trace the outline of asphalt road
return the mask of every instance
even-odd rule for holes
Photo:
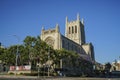
[[[120,80],[120,78],[87,78],[73,77],[39,77],[39,78],[36,76],[22,76],[8,75],[0,75],[0,80]]]

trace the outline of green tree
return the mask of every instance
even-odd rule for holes
[[[30,63],[35,66],[38,62],[42,64],[46,62],[48,59],[47,55],[48,57],[48,53],[49,47],[44,41],[41,40],[39,36],[37,38],[35,37],[28,36],[24,39],[25,53],[29,58]]]
[[[17,46],[16,45],[12,45],[14,46],[10,46],[9,48],[4,48],[2,54],[1,53],[0,58],[4,64],[11,65],[15,65],[15,60],[16,50]]]
[[[59,64],[61,58],[63,61],[63,65],[69,67],[67,66],[71,67],[76,65],[76,62],[78,58],[79,57],[77,53],[66,50],[64,49],[60,49],[62,50],[55,50],[55,54],[53,55],[55,55],[54,62],[56,64],[59,66],[61,66]],[[69,62],[68,63],[68,61],[69,61]]]

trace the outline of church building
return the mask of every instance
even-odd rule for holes
[[[80,54],[80,56],[88,61],[92,62],[95,61],[94,54],[94,48],[92,44],[93,43],[86,43],[85,36],[84,24],[84,20],[82,20],[84,19],[80,20],[79,14],[77,14],[77,19],[74,21],[68,21],[68,17],[66,17],[65,24],[65,36],[60,33],[60,29],[59,29],[60,27],[57,23],[54,29],[45,30],[43,27],[42,29],[40,37],[42,38],[40,39],[46,42],[46,43],[55,49],[59,49],[58,50],[63,48],[67,50],[76,52],[76,53]]]

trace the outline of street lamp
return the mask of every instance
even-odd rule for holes
[[[44,68],[43,74],[44,80],[45,80],[45,65],[47,64],[43,64],[43,68]]]
[[[49,71],[50,69],[49,70],[50,66],[50,48],[49,46],[48,57],[48,78],[50,73]]]
[[[40,70],[40,66],[41,68],[40,61],[39,57],[35,58],[37,59],[37,63],[38,69],[38,79],[40,75],[39,76]]]
[[[15,75],[17,75],[17,68],[18,62],[17,64],[18,61],[19,52],[18,54],[19,49],[18,46],[19,46],[17,43],[17,47],[16,58],[15,71]],[[18,44],[19,43],[20,39],[17,35],[12,35],[18,40]]]
[[[60,59],[60,68],[62,69],[63,68],[62,65],[63,59]]]

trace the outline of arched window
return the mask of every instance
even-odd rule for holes
[[[75,33],[77,33],[77,26],[75,26]]]
[[[72,33],[74,33],[74,27],[72,25]]]
[[[49,46],[54,47],[54,42],[55,42],[54,38],[50,37],[49,37],[45,39],[45,41]]]
[[[69,26],[69,35],[71,32],[71,28]]]

